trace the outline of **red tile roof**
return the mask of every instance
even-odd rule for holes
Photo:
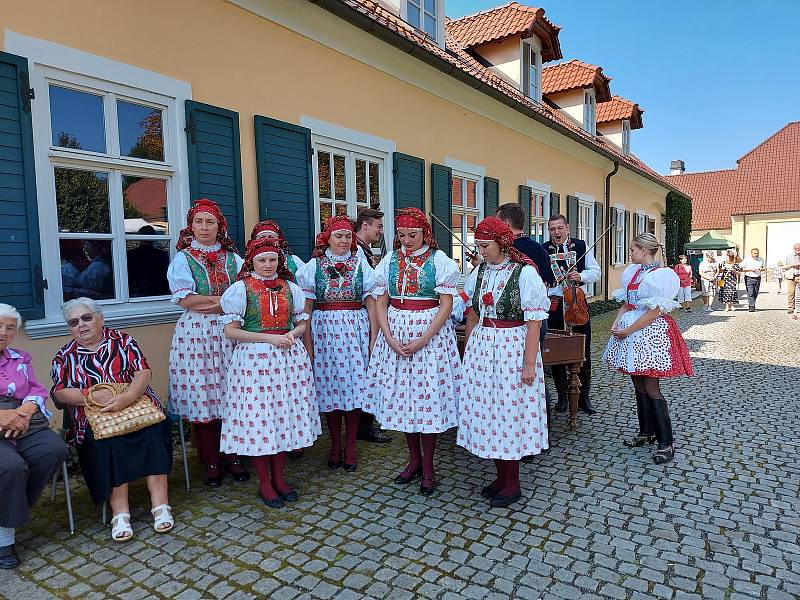
[[[582,62],[575,59],[566,62],[542,68],[542,94],[545,96],[556,93],[571,90],[592,87],[596,88],[596,97],[598,103],[611,100],[609,84],[611,78],[603,74],[601,67]]]
[[[791,122],[737,160],[737,169],[671,176],[666,177],[670,182],[693,197],[693,229],[724,229],[731,228],[731,215],[759,214],[800,211],[800,122]]]
[[[631,129],[638,129],[643,127],[642,116],[644,110],[637,103],[618,96],[613,96],[609,101],[597,103],[596,121],[598,124],[628,119],[630,121]]]
[[[410,48],[403,44],[402,49],[431,64],[439,63],[449,65],[441,70],[449,73],[469,86],[475,88],[490,88],[503,97],[496,100],[514,108],[537,114],[543,120],[549,121],[565,135],[580,139],[584,145],[609,156],[619,163],[670,189],[678,188],[633,155],[624,155],[620,149],[600,136],[594,136],[584,131],[582,127],[557,109],[533,100],[481,64],[462,47],[446,35],[446,50],[441,48],[428,36],[412,27],[400,18],[373,0],[334,0],[338,6],[350,8],[358,14],[359,26],[386,41],[388,33],[376,30],[381,27],[400,36],[411,44]],[[430,59],[420,57],[421,51],[429,53]],[[362,17],[370,20],[371,24],[361,23]],[[336,9],[333,13],[342,16],[341,9]]]
[[[559,27],[546,19],[544,9],[525,5],[515,2],[510,2],[504,5],[457,19],[447,19],[446,30],[453,42],[464,48],[471,48],[492,42],[497,42],[512,37],[530,37],[536,34],[543,42],[542,61],[557,60],[562,58],[558,37]]]

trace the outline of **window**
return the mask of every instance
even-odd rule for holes
[[[576,237],[586,242],[587,247],[593,243],[594,239],[594,201],[589,201],[579,200],[578,207],[578,219]],[[595,284],[586,284],[586,294],[589,298],[595,295]]]
[[[635,219],[634,236],[647,231],[647,219],[645,215],[637,212],[635,215]]]
[[[532,99],[541,102],[541,55],[534,45],[529,42],[523,42],[523,92]]]
[[[656,235],[656,223],[655,218],[649,217],[649,215],[646,219],[646,231],[651,234]]]
[[[428,35],[434,40],[438,40],[438,27],[439,17],[437,7],[439,0],[406,0],[406,19],[412,26]]]
[[[531,221],[531,237],[542,244],[549,239],[548,224],[548,220],[550,215],[549,204],[549,192],[537,189],[532,189],[530,217]]]
[[[614,241],[615,240],[613,261],[615,265],[621,265],[625,263],[627,255],[626,240],[626,225],[625,212],[621,207],[617,207],[615,215]]]
[[[321,231],[326,219],[334,215],[346,215],[355,220],[359,210],[365,208],[386,209],[382,202],[382,186],[383,158],[371,156],[354,151],[318,143],[316,153],[316,164],[315,188],[317,192],[317,232]]]
[[[478,202],[478,180],[462,175],[458,176],[454,174],[452,180],[452,224],[451,228],[454,234],[470,248],[475,247],[474,230],[481,217]],[[453,258],[463,273],[468,273],[471,267],[467,258],[467,252],[456,238],[452,238]]]
[[[631,129],[629,120],[622,120],[622,148],[623,152],[626,156],[630,154],[630,141]]]
[[[584,113],[583,126],[584,130],[593,135],[596,133],[596,101],[595,90],[593,88],[584,90]]]

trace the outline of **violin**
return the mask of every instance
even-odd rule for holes
[[[564,317],[565,323],[571,326],[579,326],[586,325],[589,320],[588,305],[584,291],[578,286],[576,281],[571,280],[570,285],[564,289],[563,294],[564,308],[565,306]]]

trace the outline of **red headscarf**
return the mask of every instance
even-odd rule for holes
[[[438,249],[438,245],[435,238],[430,224],[422,211],[416,208],[403,208],[398,211],[395,220],[395,229],[418,229],[422,231],[424,243],[433,249]],[[401,246],[399,236],[395,236],[393,247],[397,251]]]
[[[291,254],[291,251],[283,233],[282,230],[276,221],[269,219],[267,219],[256,224],[253,229],[251,234],[250,241],[255,240],[259,234],[267,231],[275,233],[278,237],[281,247],[287,254]]]
[[[505,222],[493,215],[482,220],[476,227],[474,239],[477,241],[496,241],[499,245],[501,249],[507,253],[511,261],[526,265],[530,265],[536,267],[532,260],[526,255],[518,250],[512,245],[515,237],[510,228]]]
[[[350,231],[352,235],[350,252],[355,253],[357,249],[357,243],[354,226],[352,222],[347,216],[341,215],[327,218],[322,232],[316,236],[315,243],[315,247],[312,253],[311,257],[316,258],[324,255],[325,251],[328,247],[331,234],[336,231]]]
[[[236,253],[238,251],[234,242],[228,235],[228,227],[226,219],[224,215],[217,204],[209,199],[204,198],[196,201],[187,213],[187,227],[181,230],[176,247],[178,251],[182,250],[190,246],[195,237],[192,228],[192,222],[194,217],[197,213],[204,212],[213,216],[218,222],[217,242],[219,242],[222,249],[231,251]]]
[[[279,278],[289,281],[294,281],[294,277],[286,264],[286,259],[278,240],[260,238],[248,242],[246,249],[245,260],[236,280],[242,280],[250,276],[254,270],[253,259],[260,254],[269,252],[277,254],[278,258],[278,265],[277,274]]]

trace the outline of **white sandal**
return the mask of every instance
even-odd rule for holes
[[[117,542],[124,542],[130,540],[133,536],[133,531],[130,522],[130,513],[120,513],[113,516],[111,520],[112,529],[111,534],[113,540]]]
[[[165,504],[152,508],[151,513],[154,517],[154,530],[158,533],[165,533],[170,531],[174,526],[175,522],[171,512],[171,506]],[[160,515],[156,516],[156,511],[160,511]]]

